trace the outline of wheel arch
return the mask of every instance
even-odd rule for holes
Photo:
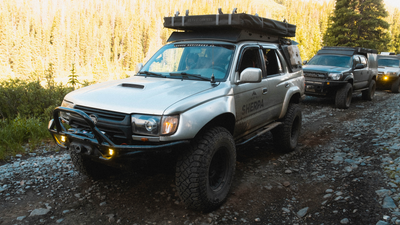
[[[235,122],[236,118],[235,118],[234,114],[230,113],[224,113],[217,116],[211,120],[200,129],[196,135],[197,136],[208,129],[212,127],[218,127],[216,126],[222,127],[226,129],[233,135],[235,126]]]
[[[299,104],[301,100],[301,96],[300,89],[295,87],[291,88],[293,89],[289,89],[288,94],[287,94],[283,103],[283,105],[279,118],[280,119],[284,117],[287,111],[289,104],[293,103],[298,104]]]

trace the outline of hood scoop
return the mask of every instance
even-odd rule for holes
[[[132,88],[143,89],[144,87],[144,85],[135,84],[131,83],[122,83],[121,86],[124,87],[128,87]]]

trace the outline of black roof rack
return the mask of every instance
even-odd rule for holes
[[[203,32],[206,30],[221,33],[231,29],[240,30],[245,30],[249,32],[253,32],[263,36],[288,37],[295,37],[296,27],[295,25],[261,17],[257,15],[251,15],[243,13],[236,14],[236,7],[231,14],[223,14],[219,8],[219,14],[201,15],[188,15],[188,10],[184,16],[179,16],[179,11],[172,17],[164,17],[164,27],[178,30],[189,31]]]
[[[317,54],[330,54],[347,55],[351,55],[360,54],[365,55],[369,53],[373,53],[377,54],[377,50],[373,49],[369,49],[360,47],[341,47],[326,46],[319,50]]]

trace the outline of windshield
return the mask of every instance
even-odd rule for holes
[[[378,65],[382,67],[399,67],[400,65],[399,59],[378,59]]]
[[[306,64],[309,65],[322,65],[326,66],[345,67],[351,67],[351,63],[352,59],[350,56],[346,56],[330,55],[316,55]]]
[[[167,45],[160,49],[146,64],[139,73],[139,75],[144,76],[151,74],[163,75],[157,77],[162,77],[192,79],[200,79],[199,75],[203,78],[209,78],[200,80],[210,80],[213,74],[216,82],[224,80],[228,72],[232,58],[235,46],[227,44],[226,45],[216,44],[197,44],[193,43],[191,44],[173,44]]]

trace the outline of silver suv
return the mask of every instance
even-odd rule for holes
[[[227,198],[234,175],[236,162],[236,146],[243,144],[271,130],[277,150],[287,152],[296,148],[302,122],[302,113],[298,104],[304,95],[304,80],[298,48],[282,36],[294,36],[294,25],[249,15],[232,13],[217,15],[165,17],[164,26],[187,31],[188,32],[173,32],[168,41],[133,77],[94,85],[74,91],[65,96],[62,106],[54,110],[54,119],[49,122],[49,130],[60,147],[69,149],[75,167],[82,173],[97,179],[108,172],[110,166],[118,166],[129,160],[134,160],[153,154],[172,152],[178,153],[176,168],[176,183],[178,194],[187,207],[198,210],[207,211],[217,208]],[[196,24],[182,28],[182,20]],[[242,21],[256,23],[244,26],[240,25]],[[218,29],[206,22],[217,23]]]

